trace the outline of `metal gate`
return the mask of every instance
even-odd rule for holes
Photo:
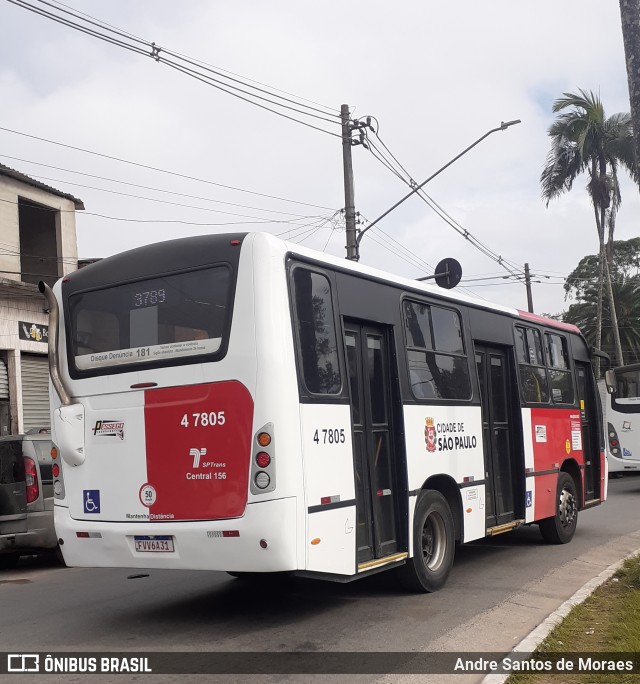
[[[50,426],[50,412],[48,386],[49,378],[48,357],[44,355],[27,354],[21,353],[21,360],[23,417],[23,428],[26,433],[30,429]]]

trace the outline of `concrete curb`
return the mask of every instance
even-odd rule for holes
[[[586,583],[533,630],[512,649],[512,653],[533,653],[539,645],[562,620],[566,617],[573,607],[584,602],[592,592],[614,575],[626,560],[640,554],[640,547],[620,560],[608,567],[598,575]],[[503,684],[511,674],[487,674],[480,684]]]

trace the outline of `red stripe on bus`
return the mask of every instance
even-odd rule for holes
[[[151,521],[164,522],[175,520],[208,520],[238,517],[244,513],[247,500],[253,417],[253,401],[247,389],[237,380],[215,383],[156,389],[145,391],[145,428],[148,483],[155,492],[149,511]]]

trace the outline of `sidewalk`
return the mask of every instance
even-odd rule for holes
[[[616,538],[606,544],[563,565],[524,587],[495,608],[478,615],[471,620],[424,646],[424,651],[466,652],[509,652],[528,636],[566,601],[585,585],[615,563],[640,550],[640,530],[633,533]],[[376,680],[380,684],[480,684],[487,675],[483,674],[453,675],[415,675],[407,676],[387,675]]]

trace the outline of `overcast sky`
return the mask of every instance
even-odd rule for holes
[[[350,5],[334,0],[311,3],[289,0],[203,1],[199,0],[67,0],[71,7],[166,48],[335,111],[349,103],[355,117],[371,115],[379,122],[379,138],[419,183],[500,122],[521,118],[522,124],[491,135],[424,188],[457,224],[521,271],[525,262],[531,265],[535,311],[556,314],[567,307],[561,281],[585,254],[597,252],[596,229],[582,178],[570,193],[546,207],[540,197],[539,178],[549,147],[547,130],[552,120],[551,103],[565,91],[592,90],[600,94],[607,115],[629,109],[618,0],[486,0],[370,2]],[[77,216],[79,257],[103,257],[145,243],[207,232],[266,230],[341,257],[345,254],[344,223],[333,214],[344,206],[341,140],[257,108],[144,56],[116,47],[0,0],[0,127],[211,182],[191,181],[0,130],[0,162],[82,199],[87,209]],[[502,279],[508,272],[472,246],[419,198],[412,197],[362,238],[361,262],[413,278],[428,275],[442,257],[456,257],[462,264],[468,292],[504,304],[526,309],[525,285]],[[371,222],[409,190],[365,149],[353,147],[356,209]],[[638,236],[638,191],[625,178],[616,234],[619,240]],[[336,134],[341,129],[332,122],[304,119]],[[210,182],[250,191],[225,189]]]

